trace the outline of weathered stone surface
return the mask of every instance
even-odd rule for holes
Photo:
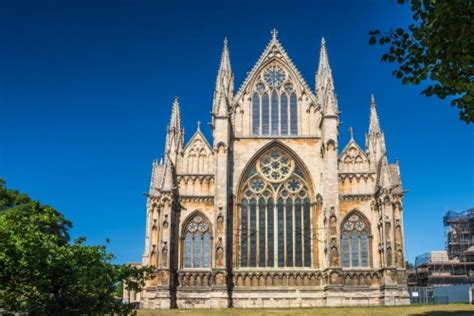
[[[212,110],[213,141],[209,143],[198,128],[185,147],[178,100],[174,102],[167,134],[164,161],[153,163],[151,184],[148,198],[145,249],[142,264],[157,267],[157,274],[137,296],[145,308],[189,308],[257,307],[261,308],[409,304],[405,281],[402,189],[398,164],[388,164],[384,139],[373,98],[370,107],[370,123],[364,150],[352,138],[344,148],[338,143],[339,125],[339,109],[324,39],[322,45],[315,92],[310,89],[273,33],[271,41],[239,90],[235,93],[229,53],[226,40],[217,79]],[[304,231],[305,221],[295,222],[296,206],[291,206],[292,215],[278,219],[279,209],[275,206],[262,206],[262,216],[264,224],[243,231],[242,213],[243,189],[251,175],[266,179],[263,185],[276,194],[289,182],[267,179],[260,164],[261,157],[277,149],[288,157],[291,176],[301,180],[307,191],[300,193],[309,199],[309,231]],[[259,250],[255,256],[266,256],[264,263],[242,264],[242,238],[261,232],[265,239],[251,239]],[[277,252],[285,243],[285,258],[307,255],[296,251],[297,228],[305,242],[310,244],[311,261],[298,264],[294,261],[279,263]],[[295,96],[296,112],[292,112],[289,101],[282,101],[284,93]],[[277,95],[279,103],[263,102],[264,90],[270,96]],[[268,116],[268,129],[276,130],[265,135],[266,122],[254,127],[257,120]],[[292,226],[292,232],[283,226],[284,233],[277,229],[277,220]],[[355,243],[344,244],[343,236],[354,236]],[[276,112],[263,110],[265,106],[283,106]],[[275,233],[270,244],[268,240],[270,226]],[[283,129],[298,126],[292,133],[286,134]],[[269,218],[273,211],[275,215],[271,227]],[[288,112],[282,111],[284,102],[288,105]],[[356,249],[357,258],[347,249]],[[276,235],[285,237],[280,242]],[[271,257],[269,248],[275,250]],[[292,116],[297,119],[283,120]],[[273,120],[280,122],[272,125]]]

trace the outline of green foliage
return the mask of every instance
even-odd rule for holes
[[[50,207],[31,200],[27,195],[6,188],[4,181],[0,179],[0,307],[3,313],[26,312],[32,315],[67,315],[102,313],[130,313],[133,305],[123,304],[114,297],[117,284],[125,281],[130,289],[139,290],[151,273],[151,268],[139,268],[126,265],[116,265],[112,263],[113,255],[107,253],[105,246],[86,246],[84,237],[70,243],[68,231],[72,224],[59,212]]]
[[[422,90],[422,94],[429,96],[435,95],[441,99],[448,97],[451,99],[451,105],[460,108],[460,119],[468,123],[474,122],[474,2],[470,0],[411,0],[411,9],[414,23],[408,26],[408,30],[401,28],[393,29],[383,33],[379,29],[369,32],[370,37],[369,43],[382,45],[389,44],[388,51],[381,57],[382,61],[399,64],[392,74],[404,84],[412,84],[417,85],[423,82],[427,82],[428,86]],[[404,4],[408,0],[398,0],[399,4]]]

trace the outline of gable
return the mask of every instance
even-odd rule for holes
[[[201,153],[212,154],[212,149],[209,143],[205,137],[199,129],[198,129],[191,139],[189,141],[185,147],[184,150],[184,154],[196,154]]]
[[[283,137],[306,136],[321,137],[320,125],[322,114],[315,95],[293,63],[274,34],[274,35],[257,62],[244,81],[231,104],[232,121],[235,137]]]
[[[339,157],[339,171],[344,173],[359,172],[369,172],[369,164],[368,159],[366,155],[357,143],[352,139],[346,146],[341,153]]]
[[[285,76],[283,84],[290,81],[294,86],[300,96],[305,94],[309,99],[310,103],[316,104],[316,98],[313,92],[307,84],[302,76],[293,63],[276,37],[274,36],[267,46],[262,54],[244,81],[236,95],[233,106],[240,102],[245,94],[250,94],[253,90],[255,85],[261,82],[266,83],[264,77],[264,71],[274,67],[278,67],[282,69]]]
[[[211,147],[207,140],[200,130],[198,129],[185,147],[183,153],[182,158],[182,163],[179,164],[181,168],[178,171],[179,174],[211,174],[213,170],[213,152]]]

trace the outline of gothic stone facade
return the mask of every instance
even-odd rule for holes
[[[408,304],[405,275],[402,203],[403,194],[398,163],[388,164],[384,136],[380,127],[373,95],[370,106],[370,120],[364,151],[353,138],[343,148],[338,141],[340,115],[325,43],[323,38],[314,90],[308,86],[283,48],[274,31],[270,42],[238,91],[234,94],[234,85],[227,43],[225,39],[212,107],[213,143],[208,142],[199,128],[185,146],[178,99],[173,102],[171,118],[167,131],[164,160],[153,163],[151,184],[148,197],[145,248],[142,265],[157,267],[154,278],[148,281],[141,295],[142,304],[148,308],[301,307],[318,306]]]

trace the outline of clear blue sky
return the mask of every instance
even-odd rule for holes
[[[162,153],[171,104],[174,96],[180,97],[187,139],[193,134],[196,120],[208,122],[217,70],[224,36],[229,38],[230,53],[237,89],[260,55],[270,38],[270,29],[277,27],[282,44],[308,83],[313,87],[321,37],[325,35],[341,111],[340,148],[348,141],[348,128],[353,126],[358,143],[364,147],[364,134],[368,128],[370,92],[375,94],[390,161],[400,158],[403,185],[408,191],[404,205],[407,258],[412,261],[419,253],[445,247],[442,217],[447,209],[464,210],[474,205],[474,129],[459,120],[457,111],[446,102],[420,96],[420,87],[404,86],[390,75],[393,66],[380,63],[381,49],[368,45],[368,31],[374,28],[407,25],[410,11],[392,1],[215,1],[23,1],[1,1],[0,9],[0,177],[5,178],[9,187],[18,189],[62,211],[74,223],[73,236],[87,236],[90,244],[103,243],[110,237],[109,248],[120,262],[140,260],[144,243],[146,191],[149,185],[151,161]],[[209,135],[210,131],[207,125],[203,129]]]

